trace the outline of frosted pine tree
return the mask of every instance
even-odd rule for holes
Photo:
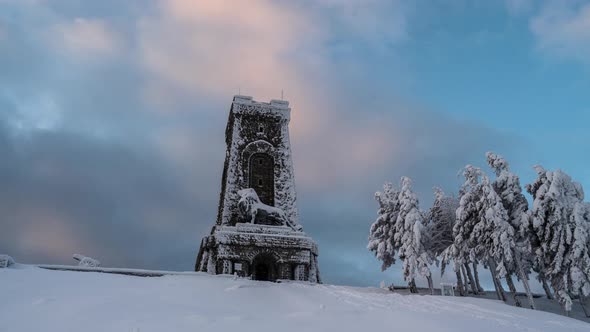
[[[480,170],[468,164],[464,170],[463,174],[465,178],[465,182],[459,192],[459,206],[456,211],[456,219],[453,228],[453,234],[454,238],[452,247],[451,247],[453,259],[460,265],[469,261],[472,255],[472,247],[469,241],[475,225],[478,223],[478,213],[476,204],[479,199],[479,193],[477,189],[479,182]]]
[[[469,165],[464,168],[463,174],[466,179],[459,192],[459,205],[456,211],[456,219],[453,228],[453,244],[447,251],[445,255],[447,261],[451,259],[454,261],[454,269],[457,275],[458,283],[470,283],[472,293],[477,294],[479,290],[471,274],[467,274],[465,266],[476,261],[473,241],[470,240],[477,224],[479,223],[478,209],[476,204],[481,198],[481,186],[478,180],[482,174],[480,169]],[[462,272],[465,277],[460,277]]]
[[[427,232],[430,236],[428,249],[433,257],[441,257],[441,276],[445,274],[446,266],[452,262],[456,273],[457,282],[457,286],[462,297],[467,291],[466,286],[469,285],[473,293],[482,292],[484,291],[480,284],[477,267],[478,263],[476,259],[472,261],[473,273],[468,263],[460,264],[460,261],[455,261],[452,255],[452,245],[454,240],[453,229],[456,217],[456,211],[459,206],[459,202],[454,196],[444,196],[444,193],[435,187],[435,200],[429,214],[430,221]],[[462,282],[465,278],[465,283]]]
[[[525,186],[528,193],[532,195],[533,199],[533,204],[531,210],[529,210],[529,228],[530,226],[529,237],[531,246],[531,250],[533,254],[533,269],[537,274],[537,278],[541,283],[548,299],[554,299],[553,295],[548,283],[548,278],[545,274],[544,257],[544,248],[541,243],[546,235],[544,212],[546,203],[542,203],[549,186],[548,182],[547,173],[542,166],[537,165],[533,167],[537,173],[537,177],[534,182]],[[535,214],[539,215],[535,218]]]
[[[567,276],[568,280],[569,292],[579,298],[582,304],[582,297],[586,297],[590,295],[590,203],[580,203],[575,204],[573,215],[573,222],[574,230],[572,248],[569,257],[571,264]]]
[[[431,257],[435,259],[441,257],[441,277],[444,273],[447,265],[453,261],[452,255],[449,254],[454,240],[453,231],[456,215],[456,211],[459,205],[458,200],[452,196],[446,196],[444,192],[439,188],[434,187],[434,200],[433,205],[430,209],[427,218],[428,222],[424,233],[428,234],[428,239],[426,249]],[[457,273],[457,281],[460,294],[464,296],[464,290],[462,278]],[[476,285],[480,284],[476,277]]]
[[[532,184],[527,186],[527,191],[533,195],[534,200],[531,214],[535,240],[535,266],[542,277],[549,280],[557,298],[566,312],[571,311],[572,301],[571,295],[588,294],[590,287],[589,283],[590,275],[588,252],[588,217],[587,204],[583,202],[584,196],[582,188],[579,183],[572,181],[571,177],[559,170],[553,171],[547,171],[540,166],[535,166],[538,176],[537,180]]]
[[[476,246],[476,256],[483,261],[488,261],[493,275],[496,274],[496,280],[501,297],[505,302],[505,298],[500,287],[500,278],[506,277],[511,269],[515,264],[514,249],[515,251],[514,231],[513,227],[508,223],[508,215],[502,203],[501,199],[492,186],[487,176],[483,175],[481,183],[482,195],[482,199],[479,203],[480,209],[480,218],[483,228],[482,234],[474,236],[473,241],[480,241]]]
[[[394,239],[397,231],[396,223],[399,212],[398,192],[391,183],[386,183],[383,188],[383,192],[376,192],[375,197],[379,205],[377,220],[371,226],[369,235],[367,248],[375,254],[375,255],[382,263],[381,270],[385,270],[395,263],[395,258],[396,252],[399,247],[395,243]]]
[[[429,234],[429,242],[428,249],[431,253],[433,257],[439,257],[443,252],[446,249],[453,244],[453,226],[455,222],[456,214],[456,210],[460,204],[454,196],[446,196],[444,192],[439,188],[434,188],[434,195],[435,197],[433,205],[429,211],[428,216],[429,221],[427,225],[426,233]]]
[[[401,182],[401,188],[398,198],[400,208],[397,220],[397,225],[403,225],[403,233],[398,233],[401,237],[401,245],[399,251],[399,256],[403,261],[403,272],[405,280],[409,283],[411,292],[417,292],[415,285],[415,279],[417,275],[423,276],[427,279],[430,291],[433,292],[433,286],[431,272],[429,266],[433,261],[426,249],[425,245],[428,240],[425,236],[424,227],[425,221],[424,214],[420,211],[418,198],[412,190],[412,183],[410,178],[406,177],[402,177]]]
[[[455,238],[452,248],[453,258],[462,265],[477,260],[488,264],[500,299],[506,301],[499,278],[504,277],[508,271],[506,267],[514,263],[513,255],[514,245],[514,232],[508,221],[508,217],[500,198],[496,193],[491,184],[488,177],[477,167],[467,165],[464,170],[465,182],[460,191],[461,196],[454,231]],[[473,292],[477,294],[477,289],[472,287]]]
[[[513,283],[511,275],[516,273],[522,282],[526,292],[531,308],[535,308],[533,299],[528,282],[528,276],[532,261],[532,255],[529,237],[528,208],[528,203],[525,197],[522,193],[519,177],[510,171],[507,161],[501,156],[489,151],[486,155],[488,164],[494,171],[496,175],[496,179],[492,184],[493,188],[500,197],[503,205],[508,215],[508,221],[514,230],[514,241],[516,246],[514,252],[514,264],[506,266],[508,272],[506,279],[512,293],[516,305],[520,307],[520,303],[516,295],[516,290]]]

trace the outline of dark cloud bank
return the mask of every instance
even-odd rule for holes
[[[12,34],[0,47],[0,112],[0,253],[6,253],[25,263],[72,263],[71,254],[80,253],[97,258],[105,265],[168,270],[192,270],[200,239],[214,223],[224,154],[224,129],[231,96],[212,96],[197,92],[176,94],[170,110],[146,105],[139,87],[151,78],[128,56],[105,62],[72,62],[32,37],[26,25],[4,20],[2,28]],[[402,281],[396,266],[386,273],[380,272],[378,263],[365,248],[369,226],[375,218],[376,208],[373,195],[385,181],[397,182],[401,175],[415,178],[415,187],[426,209],[432,200],[431,188],[435,185],[454,192],[459,186],[458,170],[467,163],[483,163],[485,151],[493,149],[514,157],[513,137],[398,101],[385,88],[362,83],[350,84],[355,78],[341,75],[334,69],[319,83],[333,86],[329,91],[319,91],[314,84],[298,92],[302,97],[290,100],[296,117],[312,116],[301,109],[308,99],[322,100],[332,106],[322,127],[309,133],[292,136],[299,209],[306,232],[316,239],[320,248],[320,267],[324,282],[359,285],[377,285],[381,279]],[[374,160],[363,160],[365,154]]]
[[[3,117],[0,135],[0,153],[2,157],[0,203],[2,230],[0,234],[0,251],[13,255],[20,261],[34,263],[72,263],[70,254],[78,252],[98,258],[106,265],[156,269],[191,270],[199,241],[214,222],[223,157],[223,120],[214,123],[215,127],[203,136],[196,125],[193,139],[213,145],[208,151],[195,148],[194,170],[184,169],[193,165],[174,165],[148,146],[129,144],[116,140],[103,139],[65,130],[35,130],[24,134],[14,130]],[[402,174],[413,177],[426,209],[431,198],[431,186],[440,185],[452,192],[458,185],[457,170],[468,161],[482,159],[481,154],[498,139],[477,130],[467,135],[463,129],[464,143],[458,143],[455,132],[464,128],[453,126],[441,128],[439,123],[427,123],[415,118],[409,123],[422,128],[405,128],[415,134],[409,135],[403,151],[396,151],[396,159],[377,167],[369,167],[349,176],[345,174],[326,185],[298,186],[299,209],[306,231],[318,241],[321,251],[320,262],[325,281],[358,285],[375,284],[381,279],[400,278],[394,269],[383,276],[379,271],[379,265],[365,249],[368,228],[375,216],[374,191],[379,190],[384,181],[396,181]],[[329,154],[321,154],[320,147],[293,140],[296,171],[299,163],[310,162],[328,166],[323,171],[330,173],[333,166]],[[421,152],[416,145],[435,145]]]

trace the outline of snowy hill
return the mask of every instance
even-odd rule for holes
[[[388,330],[407,331],[555,331],[590,331],[588,323],[549,313],[516,308],[497,301],[469,298],[430,296],[406,296],[375,288],[359,288],[342,286],[260,282],[223,276],[212,276],[200,273],[191,273],[158,277],[143,277],[87,272],[54,271],[19,264],[15,268],[0,269],[0,331],[217,331],[384,331]]]

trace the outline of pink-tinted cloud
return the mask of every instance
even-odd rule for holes
[[[358,127],[351,119],[339,113],[352,111],[337,108],[339,98],[332,87],[341,84],[334,74],[344,69],[332,67],[324,44],[330,36],[331,26],[304,9],[273,1],[225,1],[199,2],[184,0],[160,1],[157,14],[142,19],[139,24],[138,37],[140,44],[141,63],[153,77],[145,86],[146,100],[156,108],[165,111],[170,110],[179,90],[197,95],[229,99],[239,91],[261,101],[279,98],[283,89],[293,108],[291,127],[292,141],[303,146],[297,149],[305,153],[297,157],[296,171],[299,183],[315,187],[331,185],[339,176],[360,177],[369,169],[380,167],[389,161],[397,139],[394,131],[388,128]],[[347,30],[371,40],[375,39],[397,41],[405,39],[405,19],[401,10],[387,21],[378,19],[385,2],[373,1],[356,5],[345,2],[325,1],[316,6],[336,13]],[[172,133],[158,135],[157,144],[174,160],[185,159],[195,151],[195,139],[192,135],[176,131]],[[345,70],[358,70],[355,63],[350,63]],[[306,145],[313,145],[314,149],[306,149]],[[328,177],[326,169],[333,169]]]
[[[55,211],[50,211],[46,209],[31,209],[21,212],[20,218],[26,226],[20,230],[19,245],[28,256],[39,255],[49,257],[59,257],[66,261],[73,253],[86,251],[92,252],[98,248],[92,247],[95,243],[90,242],[80,237],[80,233],[71,227],[75,222],[66,218]]]
[[[159,11],[155,16],[143,19],[139,24],[139,39],[141,47],[141,60],[147,70],[154,75],[154,80],[168,82],[176,89],[182,89],[197,93],[230,96],[237,93],[240,88],[246,93],[256,94],[257,98],[268,99],[279,95],[282,83],[300,80],[295,70],[286,57],[306,44],[311,44],[321,39],[322,32],[304,14],[286,10],[279,5],[269,1],[210,1],[200,1],[174,0],[160,2]]]
[[[297,183],[301,185],[308,190],[322,192],[329,188],[340,188],[359,185],[363,180],[383,172],[384,168],[391,164],[401,150],[394,130],[390,130],[386,127],[373,122],[374,127],[370,128],[362,126],[356,126],[352,123],[346,122],[342,123],[336,123],[332,126],[324,127],[319,131],[310,136],[302,137],[297,137],[297,142],[301,145],[295,147]]]

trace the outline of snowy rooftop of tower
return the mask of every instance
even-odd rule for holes
[[[232,101],[237,104],[259,106],[266,108],[270,108],[269,107],[277,109],[282,109],[289,110],[289,102],[285,100],[279,100],[273,99],[269,102],[260,102],[253,100],[253,96],[235,95]]]
[[[231,111],[234,113],[245,114],[263,114],[276,116],[288,122],[290,119],[290,113],[289,102],[284,100],[276,100],[274,99],[269,102],[259,102],[254,100],[252,96],[234,95]]]

